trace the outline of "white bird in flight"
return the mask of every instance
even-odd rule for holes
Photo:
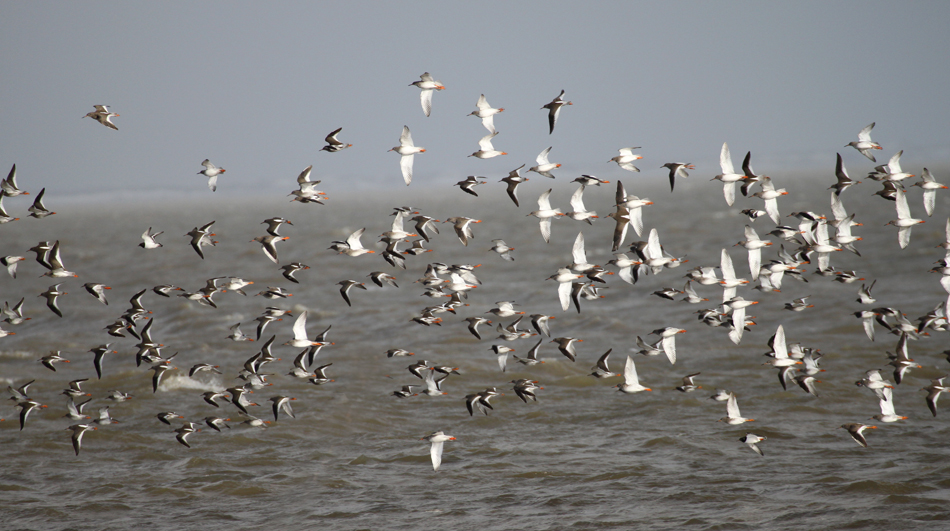
[[[413,162],[415,154],[425,152],[425,148],[414,146],[411,134],[409,127],[405,125],[399,139],[400,145],[392,148],[388,151],[394,151],[401,155],[400,166],[404,180],[407,186],[411,183],[413,175]]]
[[[426,72],[420,76],[421,79],[410,84],[409,86],[416,86],[421,89],[420,97],[422,108],[426,116],[430,116],[431,111],[433,90],[444,90],[445,88],[443,84],[439,81],[434,80],[430,73]]]
[[[430,450],[430,455],[434,470],[437,471],[441,465],[444,441],[456,440],[456,437],[444,434],[442,431],[438,431],[425,436],[420,440],[427,440],[431,443]]]

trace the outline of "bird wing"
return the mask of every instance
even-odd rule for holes
[[[648,238],[648,243],[645,252],[648,258],[654,259],[655,258],[659,258],[663,256],[662,249],[659,241],[657,229],[653,228],[650,232]]]
[[[748,446],[759,455],[764,457],[764,454],[762,450],[754,443],[747,443]]]
[[[873,122],[861,130],[858,134],[858,140],[862,142],[871,142],[870,132],[875,126],[876,122]]]
[[[552,133],[559,115],[561,104],[557,103],[552,105],[549,111],[549,134]]]
[[[899,244],[901,249],[906,248],[910,241],[911,233],[911,227],[901,227],[898,231]]]
[[[582,185],[574,192],[570,200],[571,209],[575,212],[585,212],[586,210],[583,201],[584,186]]]
[[[842,182],[850,182],[851,180],[843,163],[841,155],[837,153],[836,168],[835,174],[840,184]]]
[[[430,454],[434,470],[436,471],[439,469],[442,459],[443,447],[444,443],[441,441],[432,441],[430,449]]]
[[[325,142],[331,145],[338,145],[342,144],[336,137],[343,127],[341,127],[328,134],[325,138]]]
[[[47,259],[49,263],[53,266],[53,269],[64,269],[61,259],[60,250],[60,244],[59,240],[56,240],[53,246],[48,255]]]
[[[598,368],[604,372],[609,372],[608,359],[613,349],[610,349],[601,356],[598,360],[596,366]]]
[[[788,359],[788,351],[786,345],[786,340],[783,325],[779,325],[775,334],[772,347],[776,359]]]
[[[820,245],[829,245],[828,224],[822,221],[817,224],[815,231],[815,238],[816,242]]]
[[[887,165],[888,173],[894,174],[903,173],[900,165],[900,158],[902,155],[903,151],[901,150],[891,157]]]
[[[761,249],[752,249],[747,252],[749,253],[748,260],[750,268],[751,276],[753,281],[757,280],[761,269]]]
[[[298,184],[310,183],[310,176],[312,169],[312,164],[300,173],[297,179]]]
[[[431,370],[424,379],[424,382],[427,388],[427,390],[433,393],[438,393],[439,389],[434,377],[434,374]]]
[[[867,335],[871,341],[874,341],[874,321],[868,317],[867,319],[863,319],[863,323],[864,329]]]
[[[618,207],[618,211],[612,216],[616,221],[613,236],[612,251],[617,251],[623,243],[631,221],[630,214],[625,208]],[[642,218],[639,219],[642,225]]]
[[[363,249],[360,239],[362,235],[365,231],[365,227],[356,231],[349,236],[346,241],[351,250],[356,250]]]
[[[723,190],[724,190],[724,196],[728,206],[732,206],[735,200],[735,182],[725,182]]]
[[[408,155],[404,155],[401,157],[400,164],[401,169],[404,180],[408,187],[411,182],[413,174],[413,161],[414,157],[413,153]]]
[[[504,372],[506,371],[506,365],[508,354],[506,351],[505,353],[499,354],[497,357],[497,361],[500,369]]]
[[[34,213],[36,210],[43,211],[47,210],[43,203],[43,197],[45,194],[45,186],[38,194],[35,199],[32,206],[28,210]]]
[[[491,140],[499,133],[493,132],[483,137],[479,141],[479,146],[482,151],[494,151],[494,149]]]
[[[778,224],[780,219],[780,214],[778,210],[777,204],[777,200],[774,198],[764,199],[764,207],[767,213],[774,223]]]
[[[724,142],[721,150],[720,159],[720,163],[721,169],[723,174],[735,174],[734,169],[728,144]]]
[[[724,280],[734,280],[737,278],[735,274],[734,266],[731,258],[726,249],[722,249],[721,254],[721,263],[720,267]]]
[[[585,240],[582,232],[579,232],[573,245],[572,254],[573,260],[575,264],[585,264],[587,260],[586,257]]]
[[[878,402],[883,415],[896,415],[893,401],[893,397],[892,388],[886,387],[881,390],[884,398]]]
[[[542,236],[545,242],[549,242],[551,234],[551,218],[545,218],[541,219],[539,223]]]
[[[662,338],[662,346],[663,350],[672,364],[675,364],[676,358],[675,335],[671,336]]]
[[[411,135],[411,133],[408,126],[404,126],[404,128],[400,136],[399,140],[401,146],[414,147],[413,141]]]
[[[935,206],[936,190],[925,190],[923,193],[923,202],[925,207],[925,211],[928,216],[932,216]]]
[[[623,372],[624,380],[626,385],[631,385],[635,386],[639,385],[639,381],[637,372],[634,360],[628,355],[625,363],[624,374]]]
[[[76,454],[78,456],[81,446],[81,441],[82,437],[85,432],[85,429],[74,429],[71,438],[73,447]]]
[[[839,221],[847,218],[847,213],[842,201],[840,199],[838,195],[833,192],[831,194],[831,207],[835,220]]]
[[[540,153],[536,159],[538,165],[542,165],[549,164],[548,155],[551,150],[553,146],[547,148]]]
[[[572,282],[561,282],[558,286],[558,295],[561,306],[563,311],[567,311],[570,306],[571,300]]]
[[[643,228],[642,211],[642,207],[637,207],[629,211],[629,223],[632,224],[638,236],[642,235]]]
[[[297,340],[307,340],[306,325],[308,312],[304,311],[299,315],[294,324],[293,329],[294,338]]]
[[[727,417],[734,418],[741,418],[741,414],[738,406],[736,396],[734,395],[730,395],[727,401]]]
[[[430,116],[431,111],[433,90],[431,89],[423,89],[420,93],[420,97],[422,108],[426,116]]]
[[[735,344],[739,344],[742,337],[745,325],[745,308],[735,308],[732,313],[732,319],[733,329],[730,333],[730,339],[732,339]]]
[[[618,164],[622,169],[633,172],[640,172],[639,168],[637,167],[633,164],[629,162],[620,162],[622,163],[618,163]]]
[[[538,343],[528,351],[528,359],[537,360],[537,357],[539,349],[543,340],[539,339]],[[545,322],[542,328],[547,329],[547,323]],[[548,337],[550,337],[550,333],[548,330],[547,333]]]

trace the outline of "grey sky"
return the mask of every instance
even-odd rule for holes
[[[835,151],[841,151],[854,176],[872,165],[846,144],[869,122],[878,122],[872,138],[884,145],[879,161],[904,148],[904,168],[939,167],[950,161],[948,70],[950,2],[737,2],[589,3],[526,2],[253,3],[215,2],[0,2],[0,37],[5,135],[0,147],[0,170],[17,162],[21,186],[33,192],[45,185],[49,197],[112,191],[210,194],[198,172],[204,157],[229,170],[219,181],[219,194],[237,192],[289,193],[298,172],[311,163],[324,191],[380,183],[402,187],[398,155],[391,153],[404,123],[427,152],[416,157],[414,186],[447,185],[474,173],[499,178],[552,144],[552,160],[564,164],[558,181],[589,173],[605,177],[661,179],[663,162],[688,161],[697,165],[696,175],[715,176],[720,143],[728,140],[737,164],[746,150],[753,150],[756,170],[833,169]],[[504,112],[496,117],[495,147],[510,154],[485,161],[469,157],[486,131],[471,113],[480,92]],[[435,95],[431,118],[423,116],[416,87],[407,86],[427,70],[448,87]],[[642,173],[635,177],[606,162],[620,147],[643,146]],[[564,110],[554,134],[548,135],[544,105],[563,88],[574,105]],[[111,105],[119,132],[80,118],[95,104]],[[342,125],[341,139],[356,146],[334,155],[319,151],[324,135]]]

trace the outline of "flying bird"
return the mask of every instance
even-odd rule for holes
[[[560,94],[550,102],[544,105],[541,109],[548,109],[549,134],[552,134],[560,113],[561,109],[564,105],[573,105],[572,101],[565,101],[563,98],[565,91],[561,90]]]
[[[434,80],[430,73],[426,72],[420,76],[420,80],[412,83],[408,86],[415,86],[421,89],[420,98],[423,111],[426,116],[430,116],[431,111],[433,90],[444,90],[445,86],[439,81]]]
[[[431,444],[430,449],[430,453],[433,469],[437,471],[442,463],[443,445],[445,441],[456,440],[456,437],[444,434],[442,431],[437,431],[425,436],[421,440],[428,440]]]
[[[341,132],[342,128],[341,126],[329,134],[325,138],[325,142],[328,144],[321,148],[322,151],[326,151],[331,153],[338,152],[344,149],[351,147],[354,144],[346,144],[338,140],[337,135]]]
[[[747,178],[745,175],[735,173],[728,144],[724,142],[721,150],[720,159],[721,174],[715,176],[712,180],[720,180],[723,184],[723,189],[725,198],[727,205],[731,207],[735,200],[735,183]]]
[[[65,430],[72,431],[71,440],[76,455],[78,456],[82,445],[82,439],[86,431],[91,430],[97,430],[97,427],[90,424],[77,424],[70,426]]]
[[[754,451],[758,454],[764,457],[764,453],[762,451],[756,444],[767,439],[767,437],[761,436],[756,435],[751,433],[747,433],[747,434],[739,439],[739,440],[747,445]]]
[[[873,142],[870,135],[871,131],[875,126],[877,122],[873,122],[858,132],[858,140],[850,142],[844,147],[852,146],[853,147],[866,157],[873,162],[877,162],[871,151],[873,149],[881,150],[882,148],[877,142]]]
[[[490,106],[487,101],[484,94],[481,94],[476,104],[477,109],[469,114],[481,118],[483,126],[492,134],[497,133],[493,123],[493,118],[495,114],[502,112],[506,109],[502,108],[495,109]]]
[[[608,162],[615,162],[623,169],[632,172],[639,172],[640,170],[632,163],[643,158],[640,154],[633,154],[633,150],[641,148],[638,146],[635,147],[628,147],[619,149],[620,154],[610,159]]]
[[[225,168],[220,168],[211,163],[209,159],[206,159],[200,164],[206,168],[197,174],[205,175],[208,179],[208,187],[212,192],[216,191],[217,176],[226,172]]]
[[[536,158],[537,165],[532,167],[527,170],[529,173],[533,171],[542,175],[553,179],[555,177],[550,171],[561,166],[559,163],[550,163],[548,156],[553,146],[550,146],[541,152]]]
[[[413,175],[413,162],[415,154],[425,152],[425,148],[415,146],[412,139],[411,133],[407,125],[404,127],[399,139],[400,145],[392,148],[388,151],[394,151],[401,155],[400,166],[404,180],[407,186],[411,183]]]
[[[684,170],[688,169],[692,170],[696,167],[690,163],[674,162],[664,164],[662,167],[669,169],[669,180],[672,193],[673,191],[676,178],[684,178],[688,177],[688,173]]]
[[[96,110],[88,113],[81,118],[89,117],[92,118],[105,126],[114,130],[119,130],[111,121],[112,118],[120,116],[119,114],[109,111],[108,106],[102,105],[93,105]]]

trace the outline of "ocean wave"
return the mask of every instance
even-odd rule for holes
[[[226,389],[221,382],[216,378],[208,382],[201,381],[190,377],[184,374],[166,375],[159,386],[160,391],[169,391],[181,389],[192,389],[206,391],[222,392]]]

